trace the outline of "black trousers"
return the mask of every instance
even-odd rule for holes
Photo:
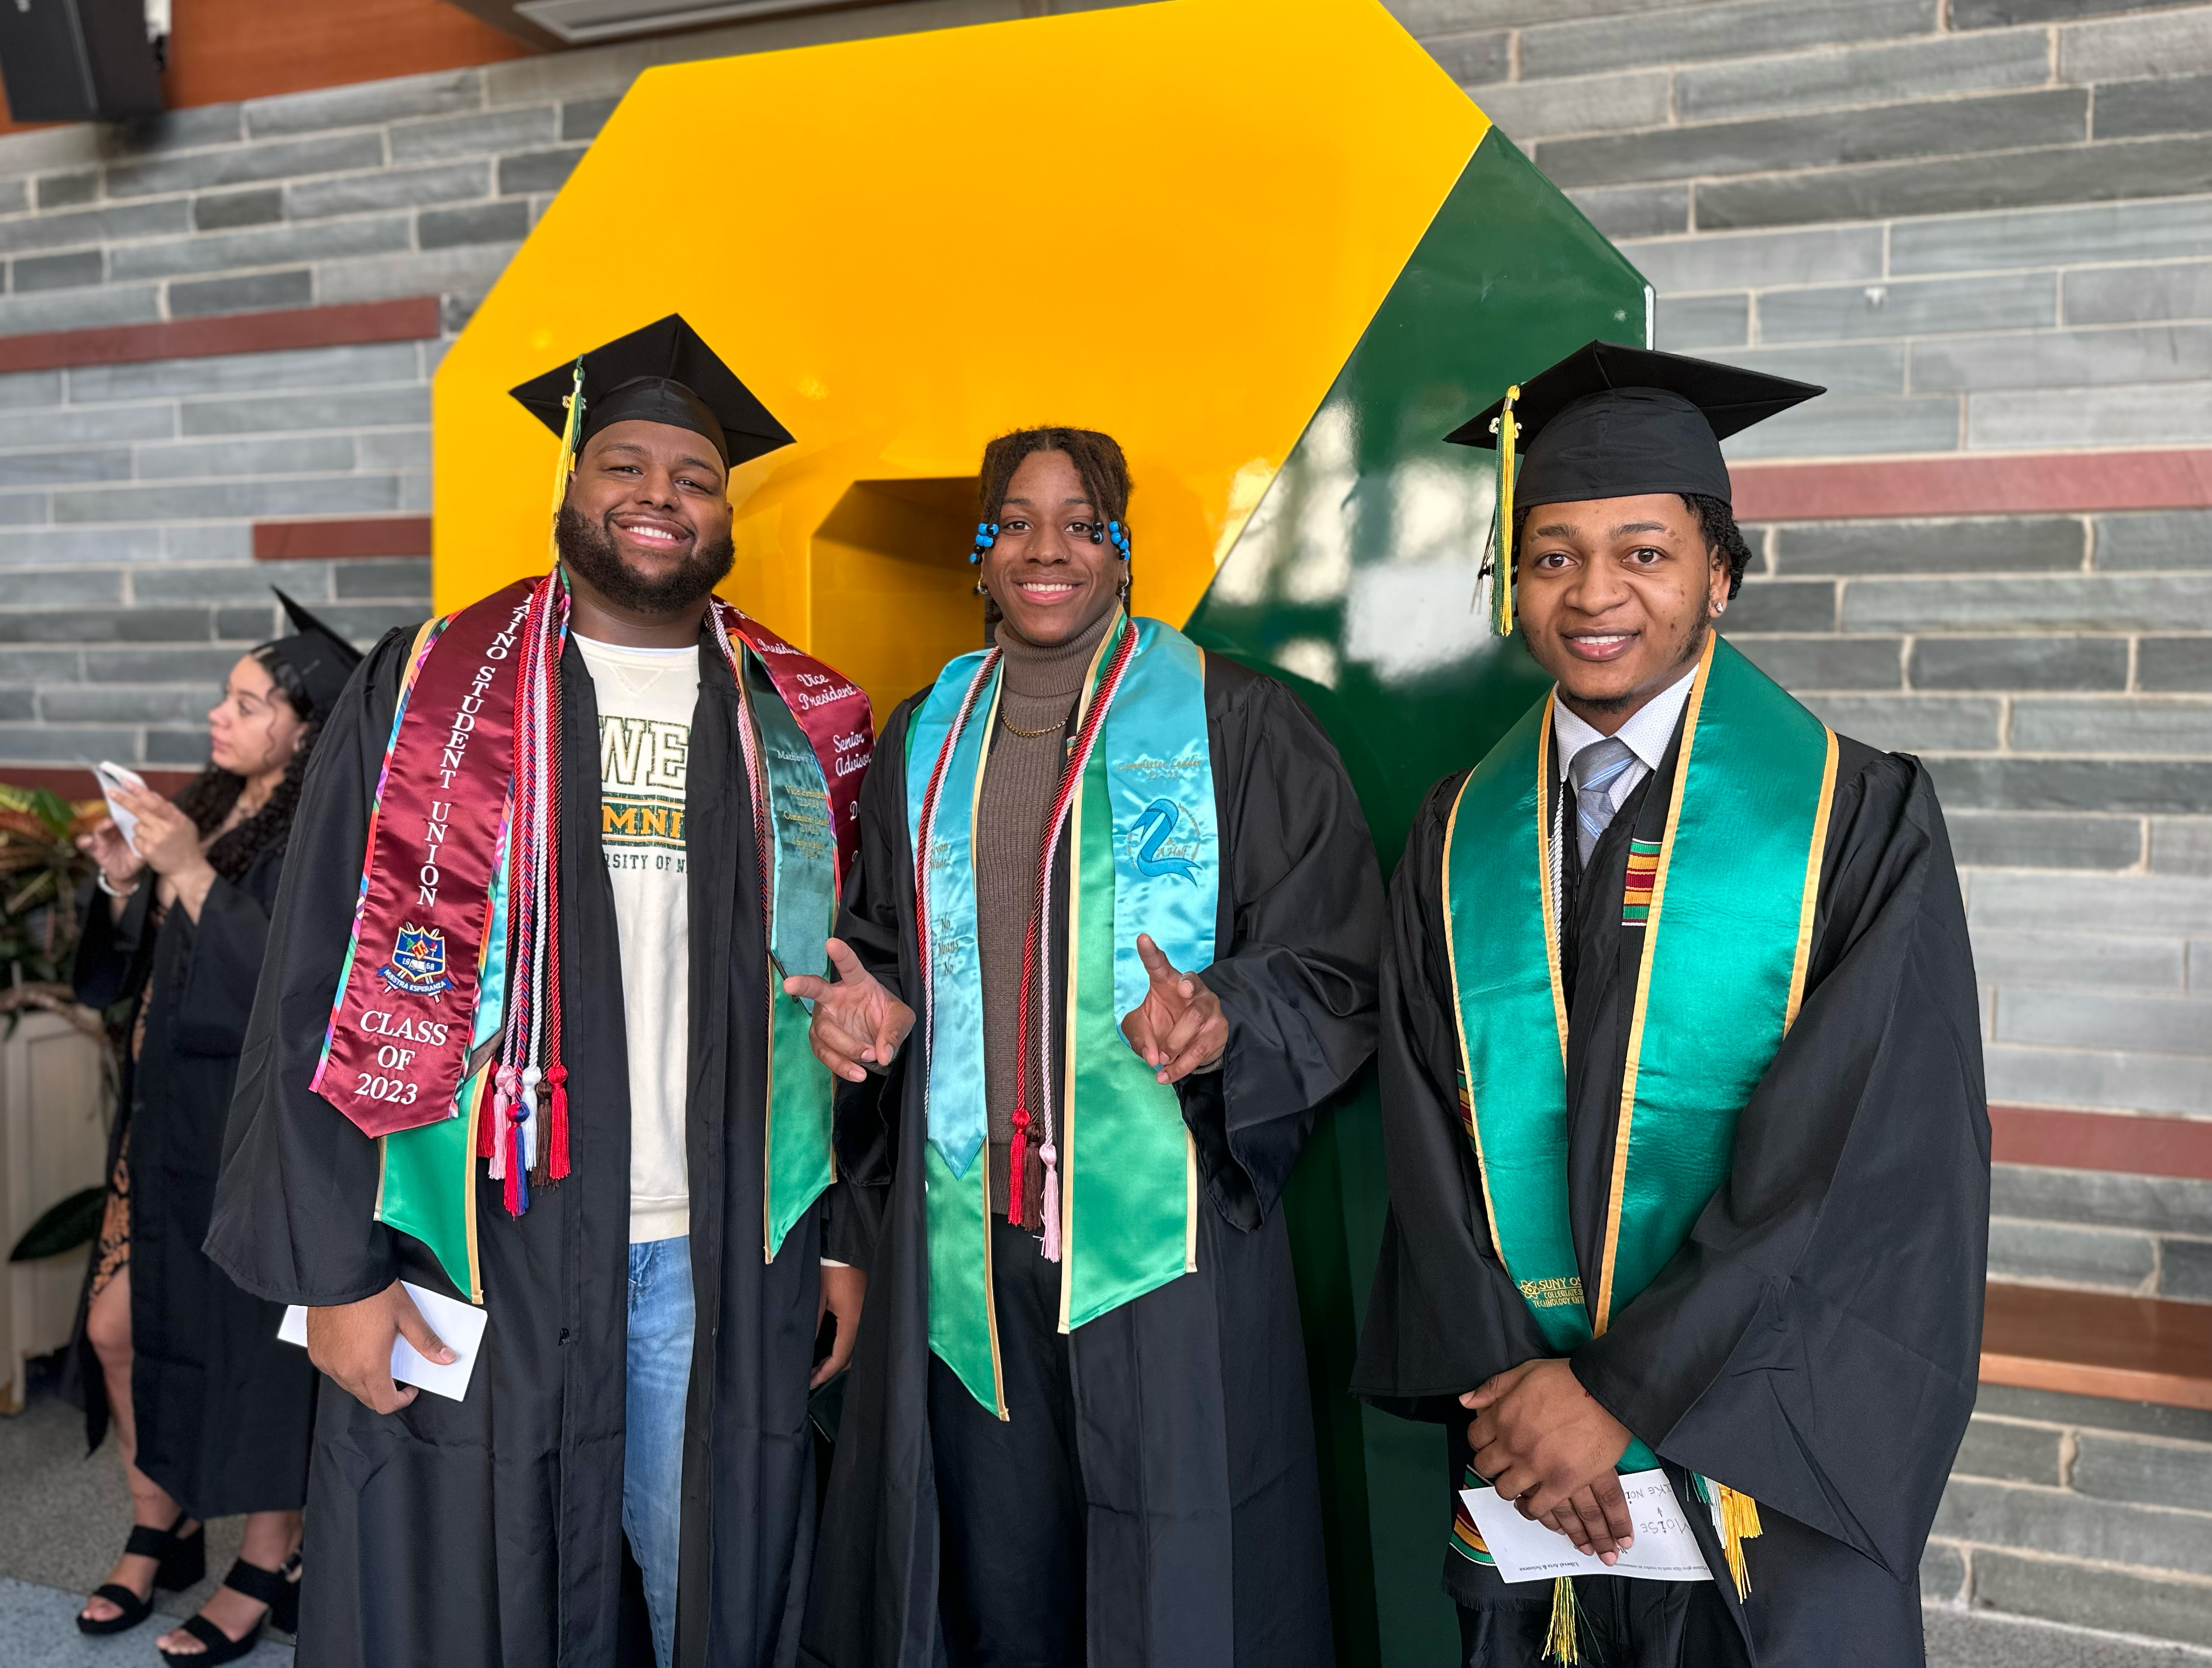
[[[1085,1660],[1085,1498],[1078,1455],[1069,1338],[1058,1331],[1060,1267],[1040,1256],[1038,1236],[995,1216],[992,1228],[994,1294],[1008,1420],[981,1405],[939,1358],[930,1357],[930,1425],[940,1519],[939,1616],[945,1659],[951,1668],[1080,1668]]]
[[[1579,1652],[1585,1668],[1728,1668],[1744,1660],[1741,1635],[1713,1584],[1652,1581],[1621,1577],[1586,1577],[1575,1580]],[[1458,1608],[1463,1668],[1542,1668],[1552,1612],[1552,1584],[1526,1583],[1527,1598],[1473,1609]]]

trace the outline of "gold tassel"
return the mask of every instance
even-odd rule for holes
[[[549,536],[551,565],[558,568],[559,554],[556,522],[565,501],[570,477],[574,469],[586,404],[583,393],[585,374],[583,361],[580,355],[573,370],[572,391],[562,400],[568,412],[555,473],[549,517]]]
[[[1544,1656],[1545,1661],[1569,1665],[1580,1664],[1577,1623],[1577,1604],[1571,1578],[1561,1577],[1555,1579],[1551,1616]]]
[[[1751,1496],[1716,1482],[1724,1554],[1741,1601],[1748,1598],[1750,1584],[1743,1543],[1763,1533],[1757,1505]]]
[[[1511,386],[1505,395],[1503,411],[1493,425],[1498,441],[1499,461],[1497,500],[1496,565],[1493,576],[1492,626],[1494,635],[1510,636],[1515,625],[1513,529],[1516,454],[1518,429],[1513,410],[1521,391],[1517,384]]]

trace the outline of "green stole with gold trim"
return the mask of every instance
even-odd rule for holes
[[[1474,1145],[1494,1247],[1555,1354],[1566,1355],[1605,1330],[1680,1249],[1730,1167],[1736,1121],[1778,1050],[1802,1001],[1838,751],[1832,732],[1723,640],[1709,636],[1686,704],[1680,758],[1650,899],[1623,1079],[1601,1264],[1591,1298],[1574,1246],[1568,1191],[1567,1032],[1547,793],[1556,773],[1552,694],[1529,711],[1468,776],[1452,811],[1443,856],[1443,909],[1461,1050],[1461,1115]],[[1633,1439],[1616,1469],[1632,1473],[1659,1463],[1642,1440]],[[1712,992],[1730,993],[1726,1023],[1715,1021]]]

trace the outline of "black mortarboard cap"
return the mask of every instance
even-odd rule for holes
[[[364,657],[360,650],[282,590],[273,587],[295,629],[295,635],[275,639],[261,647],[283,664],[297,679],[319,720],[326,717],[334,708],[353,670]]]
[[[1514,507],[1670,492],[1698,493],[1729,502],[1732,490],[1718,441],[1826,391],[1821,387],[1745,368],[1609,342],[1594,341],[1522,384],[1513,408],[1522,452],[1512,481]],[[1505,407],[1502,399],[1449,435],[1449,442],[1493,448],[1499,443],[1493,425]]]
[[[673,314],[584,354],[586,413],[579,447],[596,432],[620,421],[644,420],[694,430],[712,441],[726,466],[733,466],[793,442],[794,439],[679,314]],[[568,416],[564,400],[573,389],[573,359],[511,390],[513,396],[557,435],[563,434]]]

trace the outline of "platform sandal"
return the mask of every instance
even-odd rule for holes
[[[270,1570],[239,1559],[234,1562],[221,1584],[265,1605],[267,1610],[242,1638],[234,1640],[203,1614],[195,1614],[179,1624],[181,1628],[207,1647],[200,1653],[178,1653],[161,1648],[159,1653],[170,1668],[212,1668],[240,1659],[253,1651],[264,1630],[271,1626],[288,1634],[297,1632],[302,1555],[296,1549],[280,1570]]]
[[[182,1511],[167,1531],[143,1525],[132,1526],[123,1555],[148,1557],[157,1561],[153,1590],[143,1596],[118,1582],[105,1583],[88,1598],[104,1598],[117,1607],[118,1616],[94,1619],[80,1611],[76,1619],[80,1632],[93,1636],[118,1634],[138,1627],[153,1613],[153,1591],[183,1591],[198,1583],[205,1574],[205,1542],[203,1526],[196,1526],[188,1537],[178,1535],[177,1529],[189,1519]]]

